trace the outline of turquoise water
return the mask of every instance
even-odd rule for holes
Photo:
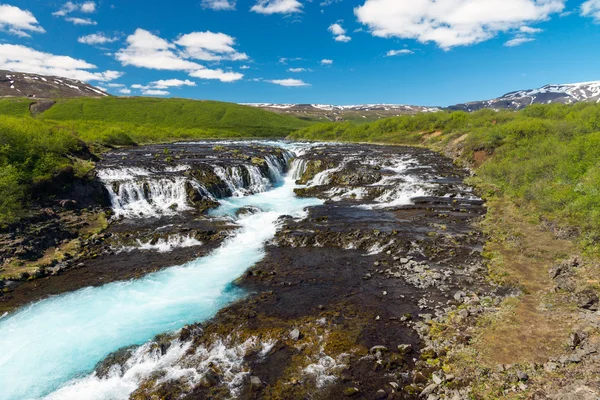
[[[286,178],[280,186],[265,193],[222,201],[222,206],[215,211],[216,215],[233,216],[236,210],[245,206],[258,206],[263,212],[242,217],[237,222],[240,227],[235,234],[210,255],[180,266],[172,267],[137,280],[107,284],[101,287],[92,287],[48,299],[23,308],[0,321],[0,400],[34,399],[47,396],[54,399],[79,398],[77,392],[78,383],[86,379],[97,363],[111,353],[123,347],[147,342],[157,334],[176,330],[187,324],[199,322],[212,317],[220,308],[243,295],[237,290],[232,290],[230,283],[264,256],[264,244],[276,234],[278,218],[283,215],[303,216],[306,206],[321,204],[320,200],[296,198],[293,191],[296,186],[292,178]],[[99,387],[93,391],[93,398],[101,399],[126,398],[134,388],[104,394]]]

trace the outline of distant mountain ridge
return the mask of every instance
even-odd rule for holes
[[[550,84],[537,89],[523,90],[508,93],[498,98],[490,100],[469,102],[448,107],[449,110],[476,111],[484,108],[501,109],[511,109],[518,110],[533,104],[547,104],[554,103],[571,104],[579,102],[595,102],[600,103],[600,81],[594,81],[592,82],[587,82],[568,84]]]
[[[593,102],[600,103],[600,81],[566,84],[552,84],[536,89],[513,91],[495,99],[469,102],[445,107],[398,104],[366,104],[344,105],[322,104],[288,104],[266,103],[241,103],[244,105],[307,119],[336,121],[347,120],[363,121],[424,112],[434,112],[442,110],[458,110],[470,112],[486,108],[493,109],[509,109],[518,110],[533,104],[547,104],[552,103],[571,104],[579,102]],[[0,70],[0,97],[25,97],[45,99],[89,97],[106,97],[111,96],[107,92],[82,81],[60,77]]]
[[[4,70],[0,70],[0,97],[26,97],[47,99],[56,98],[97,97],[106,97],[110,95],[102,90],[84,82],[72,79],[60,77],[8,71]]]

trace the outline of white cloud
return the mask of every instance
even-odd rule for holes
[[[323,59],[322,61],[321,59],[321,64],[324,65],[331,65],[333,64],[333,60],[327,59]]]
[[[103,72],[95,72],[89,71],[97,68],[96,66],[80,59],[76,59],[68,56],[60,56],[42,52],[20,45],[0,44],[0,69],[46,75],[60,76],[85,81],[111,81],[117,79],[123,75],[121,72],[108,70]]]
[[[150,86],[157,89],[166,89],[170,87],[194,86],[196,86],[196,83],[192,81],[188,80],[170,79],[166,80],[161,80],[155,81],[150,83]]]
[[[240,69],[244,70],[252,68],[251,67],[247,65],[243,65],[239,67],[241,68]]]
[[[39,24],[39,23],[35,17],[30,11],[21,9],[17,7],[9,5],[0,5],[0,31],[7,31],[8,33],[23,37],[30,37],[28,32],[44,33],[45,31]]]
[[[189,71],[202,68],[199,64],[184,59],[175,53],[175,45],[143,29],[137,29],[134,34],[130,35],[127,39],[128,46],[116,52],[116,59],[121,62],[123,66],[133,66],[152,69],[163,70],[178,70]]]
[[[118,39],[117,37],[109,37],[105,35],[102,33],[95,33],[97,34],[92,34],[78,38],[78,42],[80,43],[92,45],[100,44],[113,43],[119,40]]]
[[[304,68],[290,68],[289,67],[288,72],[297,73],[304,72],[307,70]]]
[[[346,30],[338,23],[333,23],[335,24],[330,25],[328,29],[334,36],[334,39],[339,42],[347,42],[351,41],[351,37],[347,36],[346,34]]]
[[[328,29],[334,35],[343,35],[347,32],[346,31],[340,24],[336,23],[331,25],[330,25]]]
[[[533,34],[542,32],[543,30],[538,28],[534,28],[527,26],[521,26],[519,29],[520,32],[527,34]]]
[[[301,12],[301,8],[304,6],[297,0],[259,0],[251,9],[251,11],[262,14],[267,14],[267,15],[279,13],[283,14],[287,14]]]
[[[240,73],[234,72],[226,72],[221,69],[212,69],[204,68],[191,72],[190,76],[199,78],[204,79],[214,79],[219,80],[223,82],[234,82],[242,79],[244,75]]]
[[[65,20],[74,24],[75,25],[97,25],[97,22],[92,20],[89,18],[67,17],[69,18],[65,18]]]
[[[521,36],[518,36],[508,41],[503,44],[507,47],[515,47],[525,43],[531,42],[536,40],[534,38]]]
[[[143,29],[137,29],[134,34],[130,35],[127,39],[128,46],[116,52],[116,59],[126,66],[132,66],[160,70],[186,71],[190,76],[205,79],[215,79],[225,82],[233,82],[243,78],[243,74],[232,72],[226,72],[221,69],[209,69],[202,65],[188,59],[191,58],[210,58],[214,61],[225,59],[236,60],[242,58],[245,54],[236,52],[232,47],[234,39],[227,35],[208,32],[198,32],[181,36],[174,44]],[[176,44],[182,47],[178,48]]]
[[[125,85],[123,84],[115,83],[111,83],[107,85],[108,87],[113,88],[118,88],[125,87]]]
[[[118,91],[118,92],[122,94],[126,94],[127,95],[132,93],[133,92],[129,89],[125,88]]]
[[[282,86],[289,87],[298,87],[311,86],[301,80],[289,78],[288,79],[274,80],[269,80],[268,82]]]
[[[236,52],[232,47],[234,39],[228,35],[209,32],[197,32],[181,36],[175,43],[171,43],[143,29],[138,29],[127,38],[128,47],[118,50],[115,57],[125,66],[132,66],[160,70],[186,71],[190,76],[205,79],[215,79],[225,82],[233,82],[243,78],[243,74],[232,72],[226,72],[221,69],[209,69],[202,65],[188,59],[189,58],[209,58],[214,61],[225,59],[235,60],[247,57],[245,54]],[[180,44],[181,49],[176,46]]]
[[[410,50],[406,49],[403,49],[399,50],[391,50],[387,52],[386,56],[388,57],[404,55],[414,54],[414,52]]]
[[[248,56],[244,53],[237,52],[233,47],[235,44],[235,38],[223,33],[216,33],[208,31],[204,32],[194,32],[183,35],[174,43],[185,48],[184,52],[187,57],[205,61],[220,61],[225,59],[235,61],[247,60]]]
[[[563,12],[566,0],[423,0],[402,1],[392,0],[365,0],[365,4],[354,9],[358,21],[368,26],[373,36],[382,37],[395,37],[407,39],[415,39],[421,42],[433,42],[443,49],[449,49],[456,46],[472,45],[495,37],[498,33],[515,29],[527,23],[542,21],[548,19],[551,14]]]
[[[581,15],[583,16],[590,17],[594,18],[595,22],[600,23],[600,0],[589,0],[584,2],[581,6]]]
[[[231,10],[235,10],[236,0],[202,0],[201,5],[204,9],[205,8],[211,9],[216,11]]]
[[[156,96],[165,96],[170,94],[169,92],[164,90],[159,90],[149,89],[144,91],[141,93],[145,95]]]
[[[63,5],[61,9],[53,13],[54,16],[59,16],[63,17],[73,12],[92,13],[96,11],[96,6],[95,2],[91,1],[83,3],[74,3],[69,1]]]

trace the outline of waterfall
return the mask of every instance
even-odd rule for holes
[[[168,166],[162,171],[145,169],[136,167],[109,168],[98,171],[98,176],[104,183],[109,193],[114,213],[118,217],[136,218],[145,217],[159,217],[163,215],[175,215],[182,211],[192,209],[188,201],[187,188],[191,187],[204,198],[214,199],[219,197],[219,193],[211,193],[203,183],[183,175],[183,172],[192,169],[190,165]],[[208,166],[227,188],[232,197],[242,197],[270,190],[277,183],[283,181],[283,174],[287,171],[289,160],[293,158],[293,153],[283,150],[283,157],[268,154],[264,158],[268,170],[267,177],[258,165],[250,164],[229,166],[213,165]]]
[[[161,215],[173,215],[178,211],[190,209],[187,200],[187,195],[185,186],[187,179],[180,177],[163,177],[165,178],[153,179],[148,178],[138,179],[134,179],[118,182],[106,182],[106,187],[109,193],[114,212],[117,217],[123,216],[126,217],[157,217]]]
[[[308,160],[296,158],[297,159],[294,159],[292,163],[289,171],[289,175],[294,179],[297,180],[301,179],[305,172],[308,164]]]

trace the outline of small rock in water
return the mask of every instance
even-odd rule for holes
[[[250,384],[252,391],[256,391],[260,390],[263,386],[263,383],[260,378],[255,376],[251,376],[250,379]]]
[[[301,338],[301,334],[299,330],[297,329],[295,329],[290,332],[290,338],[295,341],[297,341]]]

